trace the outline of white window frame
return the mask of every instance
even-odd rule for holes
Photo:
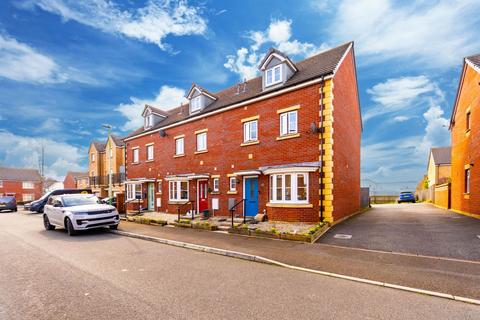
[[[22,189],[34,189],[35,185],[34,186],[34,182],[30,181],[23,181],[22,184]]]
[[[184,145],[184,137],[180,137],[175,139],[175,155],[183,155],[185,154]],[[180,150],[180,145],[181,147],[181,153]]]
[[[234,192],[237,191],[237,181],[236,177],[229,177],[229,190],[230,192]]]
[[[213,192],[219,192],[220,188],[219,189],[220,183],[220,179],[218,178],[213,178]]]
[[[464,192],[465,194],[469,194],[471,189],[471,170],[472,169],[468,168],[464,170]]]
[[[139,147],[134,147],[136,148],[132,148],[132,163],[139,163]]]
[[[3,180],[0,180],[0,188],[3,188]]]
[[[299,111],[295,110],[293,111],[285,112],[280,114],[280,136],[283,136],[290,135],[298,133],[298,112]],[[293,116],[295,116],[295,120],[293,123]]]
[[[151,113],[145,116],[144,124],[145,128],[149,128],[153,126],[153,114]]]
[[[280,64],[266,70],[265,73],[265,87],[266,87],[282,82],[282,72],[283,74],[282,65]],[[279,78],[277,79],[275,79],[275,73],[278,69],[279,73]],[[269,73],[271,76],[270,82],[269,79]]]
[[[34,194],[27,193],[23,193],[25,194],[22,194],[22,201],[24,202],[29,201],[33,201],[35,197]]]
[[[202,99],[201,95],[198,95],[190,100],[190,113],[200,112],[198,111],[200,111],[202,107],[201,100]]]
[[[269,192],[269,201],[272,203],[283,203],[290,204],[288,203],[303,204],[309,204],[309,176],[308,172],[294,172],[292,173],[285,173],[271,174],[269,180],[270,185]],[[298,176],[303,174],[306,187],[306,200],[298,200]],[[287,174],[290,176],[290,183],[291,193],[290,191],[291,199],[286,201],[286,188],[285,183]],[[277,189],[280,188],[281,196],[279,201],[277,198]],[[281,183],[282,184],[279,188],[277,185],[277,177],[280,177]]]
[[[92,153],[91,156],[91,162],[95,162],[95,153]]]
[[[150,145],[146,145],[147,153],[147,161],[153,161],[154,159],[154,145],[152,144],[148,144]]]
[[[139,184],[131,184],[131,183],[126,185],[127,187],[127,192],[126,197],[127,199],[125,200],[135,200],[136,198],[136,193],[137,189],[140,189],[140,193],[141,191],[141,185]],[[140,187],[140,188],[137,188],[137,186]]]
[[[113,157],[113,148],[110,147],[109,151],[109,155],[112,160]]]
[[[244,142],[251,142],[258,141],[258,120],[254,120],[250,121],[244,122]],[[253,127],[256,130],[252,131]]]
[[[197,152],[202,151],[206,151],[207,149],[207,132],[203,132],[196,134],[196,150]],[[202,140],[203,137],[203,142]]]
[[[169,201],[188,201],[189,199],[189,181],[187,180],[172,180],[170,181],[169,182]],[[187,189],[183,189],[184,192],[186,190],[186,197],[182,198],[182,184],[186,184],[186,188]]]
[[[162,180],[158,180],[160,181],[157,181],[157,192],[158,194],[162,194]]]

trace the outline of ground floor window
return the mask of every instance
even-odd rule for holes
[[[466,169],[465,170],[465,177],[464,184],[465,193],[470,193],[470,168]]]
[[[22,199],[24,202],[27,201],[33,201],[34,199],[34,194],[23,194]]]
[[[187,201],[189,198],[188,185],[188,181],[169,181],[169,200],[172,201]]]
[[[136,195],[139,194],[141,199],[141,185],[139,184],[128,184],[126,185],[127,189],[127,200],[132,200],[136,199]]]
[[[308,173],[284,173],[280,174],[270,174],[270,202],[277,203],[308,203]]]

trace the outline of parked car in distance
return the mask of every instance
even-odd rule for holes
[[[398,199],[397,198],[397,203],[408,202],[414,203],[416,202],[415,195],[411,192],[405,191],[407,192],[401,192]]]
[[[13,196],[0,196],[0,211],[7,210],[11,210],[9,211],[16,212],[17,210],[17,205],[16,198]]]
[[[90,194],[92,193],[91,189],[58,189],[45,194],[39,199],[26,204],[25,205],[25,209],[29,210],[32,212],[43,213],[44,211],[44,207],[51,196],[55,195],[72,194]]]
[[[102,199],[101,198],[101,202],[105,204],[110,204],[115,207],[117,207],[117,199],[116,197],[112,197],[111,199],[107,197]],[[111,200],[111,204],[110,202],[109,200]]]
[[[119,214],[115,207],[105,204],[100,203],[100,200],[94,194],[67,194],[63,195],[50,196],[43,215],[44,226],[46,230],[52,230],[56,227],[61,227],[65,228],[70,236],[75,235],[78,231],[96,228],[108,227],[111,229],[117,229],[119,222]]]

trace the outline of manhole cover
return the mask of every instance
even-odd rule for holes
[[[351,239],[352,237],[352,235],[344,234],[337,234],[333,237],[339,239]]]

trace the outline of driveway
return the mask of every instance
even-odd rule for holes
[[[450,211],[437,208],[429,204],[389,204],[385,205],[374,205],[372,209],[363,214],[351,218],[331,228],[318,242],[319,243],[348,247],[423,255],[480,261],[480,220],[457,214]]]

